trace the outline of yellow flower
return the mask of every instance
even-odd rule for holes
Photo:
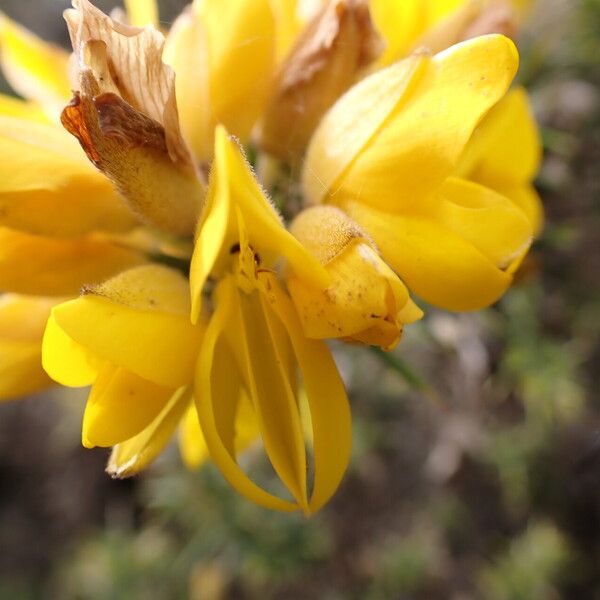
[[[206,207],[199,228],[191,267],[192,317],[198,318],[205,281],[211,274],[217,281],[213,296],[214,311],[208,323],[198,362],[195,386],[198,412],[206,443],[212,458],[232,486],[249,499],[271,509],[287,511],[301,509],[307,514],[318,510],[336,490],[348,462],[350,446],[350,415],[344,388],[330,353],[322,341],[306,339],[292,303],[280,286],[273,269],[278,258],[285,257],[296,271],[319,285],[329,280],[326,271],[283,226],[277,214],[267,201],[235,142],[229,139],[223,127],[216,131],[215,154]],[[291,495],[292,501],[273,495],[251,480],[236,462],[233,434],[239,403],[246,394],[250,399],[265,451],[276,473]],[[301,373],[310,413],[314,462],[314,479],[310,493],[307,478],[307,455],[298,400],[296,369]]]
[[[82,441],[85,446],[117,446],[113,454],[113,473],[120,476],[137,471],[160,451],[179,422],[190,401],[194,367],[202,334],[202,327],[189,322],[189,287],[184,277],[172,269],[156,265],[149,265],[126,271],[102,284],[88,288],[81,297],[55,306],[52,310],[43,341],[43,364],[46,371],[55,381],[67,386],[92,386],[83,420]]]
[[[504,95],[516,71],[518,59],[513,43],[503,36],[491,35],[459,44],[433,57],[423,54],[414,55],[372,75],[355,86],[333,106],[324,118],[309,147],[303,177],[305,194],[312,203],[332,203],[341,208],[371,235],[384,258],[413,292],[429,303],[453,310],[474,310],[496,301],[510,284],[512,274],[532,240],[532,227],[522,211],[510,200],[488,188],[456,176],[457,166],[478,122]]]
[[[423,312],[410,300],[407,288],[380,257],[374,243],[364,231],[338,208],[326,205],[306,209],[291,223],[290,230],[299,240],[325,267],[330,276],[330,284],[325,288],[318,288],[291,272],[287,279],[287,285],[301,320],[305,334],[312,338],[341,338],[352,341],[381,346],[385,349],[390,349],[399,341],[403,326],[421,318]]]
[[[1,399],[42,389],[51,379],[69,387],[91,386],[83,421],[82,444],[113,448],[107,471],[118,478],[136,473],[152,461],[177,431],[182,459],[194,468],[210,457],[237,492],[263,506],[282,511],[316,512],[336,491],[350,458],[351,426],[348,399],[325,337],[393,348],[405,325],[423,316],[407,289],[433,304],[461,310],[487,305],[503,294],[542,219],[531,181],[539,164],[539,139],[522,90],[506,94],[518,64],[514,45],[501,35],[482,37],[431,56],[421,51],[356,83],[321,119],[324,112],[376,56],[366,0],[332,0],[314,3],[320,10],[303,33],[305,3],[294,0],[195,0],[177,20],[164,41],[155,0],[126,0],[126,10],[105,15],[87,0],[72,0],[74,8],[65,13],[73,48],[72,58],[0,16],[0,64],[23,101],[0,96],[0,289],[6,293],[0,300]],[[474,33],[493,2],[390,3],[371,0],[376,20],[386,37],[398,14],[411,16],[390,42],[384,61],[418,39],[435,47]],[[284,208],[297,216],[288,228],[268,199],[232,133],[249,145],[262,124],[262,146],[286,158],[298,158],[311,138],[301,183],[305,195],[300,206],[291,200]],[[285,491],[277,493],[247,476],[237,455],[256,442],[261,445]],[[282,179],[272,186],[279,199],[283,192]],[[292,168],[289,179],[294,197],[297,187]]]

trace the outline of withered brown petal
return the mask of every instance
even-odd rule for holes
[[[321,117],[343,92],[353,84],[359,71],[376,59],[382,48],[382,43],[371,22],[367,2],[363,0],[330,0],[320,13],[316,15],[299,39],[277,73],[273,87],[274,91],[265,114],[261,138],[263,147],[276,155],[287,158],[297,156],[303,152]]]
[[[94,97],[89,97],[78,92],[60,116],[63,126],[78,139],[91,162],[111,180],[134,212],[151,224],[179,235],[187,235],[193,232],[199,211],[202,191],[200,182],[192,175],[178,168],[171,160],[168,151],[164,128],[157,122],[135,109],[114,93],[102,93]]]
[[[85,71],[91,71],[98,86],[98,92],[116,92],[135,109],[161,124],[164,128],[167,146],[171,160],[193,171],[193,159],[180,131],[175,95],[175,75],[172,69],[162,62],[162,53],[165,41],[164,35],[152,27],[133,27],[112,19],[94,6],[87,0],[72,0],[73,8],[64,12],[78,65],[73,72],[75,88],[85,94],[91,94],[85,85],[91,80],[81,81]],[[103,42],[104,51],[101,44],[92,42]]]

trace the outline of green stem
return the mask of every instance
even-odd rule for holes
[[[371,346],[370,350],[384,362],[388,366],[401,376],[411,387],[419,392],[439,406],[445,406],[437,391],[428,384],[419,374],[414,371],[412,367],[396,355],[390,352],[386,352],[378,347]]]

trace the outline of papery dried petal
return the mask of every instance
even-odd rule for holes
[[[280,67],[273,86],[274,90],[266,110],[262,128],[261,143],[268,151],[283,157],[297,156],[304,150],[322,115],[354,81],[358,72],[376,58],[380,49],[380,40],[372,26],[367,5],[361,0],[331,0],[306,28],[284,63]]]

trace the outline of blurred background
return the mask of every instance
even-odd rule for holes
[[[544,140],[545,160],[536,185],[543,195],[547,217],[546,227],[512,289],[496,307],[474,314],[457,315],[431,310],[424,321],[408,328],[398,350],[388,356],[363,348],[335,347],[336,357],[347,383],[354,414],[354,456],[344,483],[332,502],[313,519],[270,513],[239,499],[210,464],[196,473],[185,472],[173,448],[142,477],[114,482],[104,473],[106,450],[85,450],[78,445],[84,394],[60,390],[0,405],[0,599],[121,599],[442,600],[600,600],[600,177],[600,1],[542,0],[520,37],[522,62],[519,79],[530,90]],[[0,8],[44,37],[66,45],[66,30],[60,14],[68,3],[57,0],[0,0]],[[167,25],[184,2],[161,2],[161,15]],[[415,376],[406,380],[406,364]],[[105,10],[114,4],[97,2]]]

